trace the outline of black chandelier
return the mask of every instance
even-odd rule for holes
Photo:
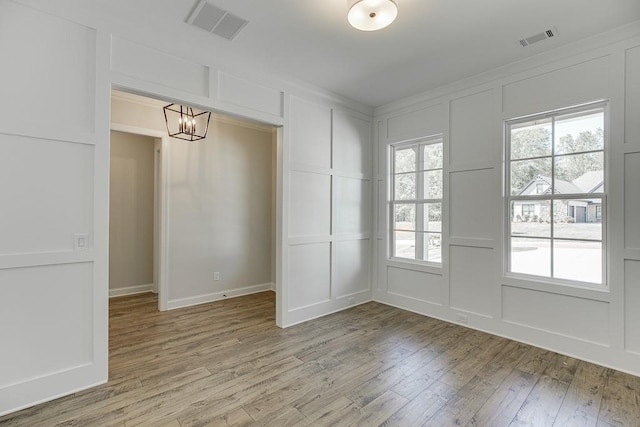
[[[206,111],[198,113],[195,113],[193,108],[174,104],[169,104],[163,108],[168,134],[172,137],[188,141],[197,141],[205,138],[208,130],[211,113]]]

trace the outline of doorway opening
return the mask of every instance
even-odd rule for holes
[[[133,259],[144,258],[148,278],[150,259],[153,285],[141,282],[138,289],[130,287],[131,291],[158,293],[158,307],[161,311],[174,309],[266,291],[275,291],[277,281],[276,184],[278,165],[279,132],[277,127],[213,112],[206,139],[192,142],[169,138],[162,108],[170,102],[113,89],[111,119],[111,212],[110,249],[112,262],[124,257],[129,264],[142,265]],[[134,161],[112,157],[122,135],[136,140],[152,160],[145,159],[147,179],[151,169],[153,188],[145,187],[153,196],[152,203],[135,188],[133,176],[145,169],[142,165],[134,172]],[[146,234],[146,247],[153,247],[152,256],[133,250],[123,251],[119,247],[117,232],[131,237]],[[112,222],[125,214],[122,205],[130,206],[145,202],[147,211],[137,210],[137,222],[132,220],[124,226]],[[114,200],[118,184],[130,191],[122,200]],[[110,286],[118,275],[117,265],[110,265]],[[112,291],[111,296],[128,294]],[[149,245],[150,233],[153,244]]]
[[[111,134],[110,157],[110,210],[109,293],[111,297],[147,292],[158,292],[158,257],[157,201],[160,149],[161,140],[150,136],[113,130]]]

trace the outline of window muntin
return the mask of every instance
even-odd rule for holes
[[[391,258],[437,263],[441,263],[442,257],[441,243],[442,237],[443,152],[442,137],[438,136],[417,141],[395,144],[390,147],[391,168],[390,218],[390,254]]]
[[[606,214],[605,173],[605,105],[601,103],[506,122],[507,156],[507,211],[511,214],[507,226],[508,230],[507,273],[544,277],[559,282],[575,282],[601,285],[605,283],[605,255],[604,218]]]

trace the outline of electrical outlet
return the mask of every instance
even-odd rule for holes
[[[218,272],[214,272],[214,281],[219,281],[220,279],[220,273]]]
[[[456,316],[456,320],[461,323],[468,324],[469,319],[468,316],[469,315],[461,314],[457,314]]]

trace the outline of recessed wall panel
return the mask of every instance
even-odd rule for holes
[[[494,133],[496,112],[494,107],[495,103],[493,89],[453,100],[450,104],[450,164],[460,164],[478,162],[494,161],[496,152],[495,148],[500,142]]]
[[[495,206],[496,192],[500,192],[500,186],[498,181],[494,179],[494,169],[488,169],[476,170],[450,173],[450,233],[452,237],[463,238],[471,238],[492,239],[494,231],[494,215],[499,214],[499,207]]]
[[[439,104],[434,106],[407,113],[387,119],[387,137],[393,142],[433,135],[441,133],[446,126],[445,119],[445,109],[443,104]]]
[[[358,233],[366,233],[370,232],[371,205],[370,200],[370,181],[334,176],[336,197],[335,200],[335,233],[349,234]]]
[[[331,178],[329,175],[292,171],[290,174],[290,194],[289,198],[290,210],[289,222],[290,236],[301,236],[328,235],[330,231],[331,207]]]
[[[332,283],[332,297],[340,297],[349,295],[369,289],[369,271],[370,249],[370,239],[363,239],[361,240],[338,241],[333,244],[336,252],[334,270],[334,277]]]
[[[409,298],[436,304],[442,304],[443,298],[443,289],[442,276],[423,272],[393,267],[387,267],[387,287],[389,292]]]
[[[91,233],[93,226],[93,175],[94,149],[92,145],[68,143],[64,142],[0,134],[0,152],[11,154],[0,156],[0,191],[3,201],[0,206],[0,254],[9,254],[72,250],[74,241],[73,233]]]
[[[497,286],[493,273],[495,264],[494,259],[494,250],[492,249],[458,246],[450,246],[450,264],[449,268],[450,286],[450,304],[453,309],[459,309],[487,316],[493,316],[491,308],[494,300],[494,290]]]
[[[640,261],[626,260],[624,264],[625,268],[624,274],[625,280],[625,350],[640,354],[640,310],[637,308],[640,307]]]
[[[624,170],[625,168],[625,180],[624,203],[625,207],[624,214],[624,220],[625,228],[624,233],[625,245],[627,249],[640,249],[640,184],[640,157],[640,153],[625,154]]]
[[[20,128],[28,130],[33,126],[48,126],[90,132],[94,130],[96,70],[96,37],[95,30],[7,1],[1,1],[0,6],[0,51],[3,57],[0,84],[0,132],[4,123],[13,129]]]
[[[330,300],[330,243],[320,243],[316,244],[294,245],[289,247],[289,302],[288,306],[289,310],[293,310]]]
[[[625,143],[640,144],[640,120],[637,119],[640,117],[640,45],[626,51],[625,88]]]
[[[2,351],[0,351],[0,388],[93,362],[93,304],[92,281],[93,271],[91,263],[83,263],[0,270],[0,299],[3,303],[0,312],[0,337],[2,337]]]
[[[387,156],[387,145],[381,142],[385,140],[387,132],[386,131],[386,121],[379,120],[376,122],[377,130],[376,135],[377,141],[373,145],[373,149],[376,150],[377,156],[374,173],[377,174],[381,174],[385,173],[386,168]]]
[[[223,72],[218,72],[218,98],[223,101],[262,112],[281,117],[283,114],[283,92],[269,87],[257,84],[252,82]]]
[[[290,119],[291,123],[291,137],[290,162],[327,168],[331,167],[331,109],[327,107],[310,102],[298,97],[292,96],[290,105],[291,113]]]
[[[372,126],[370,122],[346,113],[338,112],[334,111],[333,118],[333,149],[334,169],[368,175],[370,170],[371,142],[370,130]]]
[[[387,251],[384,239],[377,239],[376,243],[377,253],[376,252],[377,267],[376,271],[377,277],[377,290],[387,290],[387,276],[386,272],[387,266],[386,267]]]
[[[529,78],[505,85],[503,89],[503,108],[505,113],[514,114],[534,113],[578,104],[610,97],[609,79],[610,58],[606,56],[550,72],[539,74]]]
[[[112,37],[112,70],[141,80],[155,83],[204,97],[209,97],[209,68],[201,64],[183,59],[118,37]]]
[[[378,200],[377,207],[378,211],[377,220],[377,233],[386,233],[386,225],[387,217],[386,219],[387,201],[387,196],[386,189],[384,181],[380,180],[377,183]]]
[[[504,320],[544,331],[605,345],[609,344],[608,328],[609,314],[609,304],[605,302],[547,292],[504,286],[502,291],[503,315]]]

